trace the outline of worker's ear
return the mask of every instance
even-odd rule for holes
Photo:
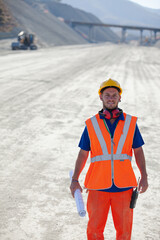
[[[121,95],[119,95],[119,102],[121,102]]]
[[[100,94],[99,97],[102,102],[102,94]]]

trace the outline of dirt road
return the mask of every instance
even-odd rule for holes
[[[159,102],[160,88],[160,49],[152,47],[151,48],[121,45],[105,44],[101,45],[85,45],[49,48],[36,51],[13,52],[3,51],[0,57],[0,151],[0,240],[86,240],[85,231],[88,217],[80,218],[77,214],[75,203],[70,194],[69,187],[69,170],[73,168],[78,151],[78,142],[84,127],[85,120],[100,110],[101,104],[97,93],[100,83],[110,77],[119,80],[123,89],[122,100],[120,107],[128,113],[139,117],[138,124],[146,144],[144,148],[147,164],[150,186],[147,192],[139,196],[138,202],[134,213],[133,240],[160,240],[160,218],[158,213],[160,208],[160,196],[159,192],[160,184],[159,173],[160,169],[159,156],[160,128],[160,106]],[[110,213],[105,232],[106,239],[111,240],[115,239],[115,231]],[[80,178],[82,185],[89,160]],[[133,159],[133,164],[138,178],[139,174]],[[86,204],[87,195],[84,191],[83,196]]]

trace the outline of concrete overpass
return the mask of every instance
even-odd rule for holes
[[[129,30],[139,30],[140,32],[140,43],[142,44],[143,35],[143,31],[146,30],[151,31],[151,35],[153,32],[153,41],[156,42],[157,32],[160,32],[160,28],[149,27],[143,26],[133,26],[129,25],[113,24],[100,23],[86,22],[77,21],[69,20],[64,20],[64,22],[68,24],[73,28],[75,28],[77,26],[85,26],[89,28],[89,39],[90,41],[94,39],[92,39],[93,33],[93,28],[97,26],[98,27],[106,27],[121,28],[121,42],[125,42],[126,38],[126,31]]]

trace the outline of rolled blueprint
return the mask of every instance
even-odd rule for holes
[[[82,217],[83,217],[87,214],[86,213],[83,200],[82,195],[80,189],[76,189],[75,193],[74,191],[74,196],[77,208],[78,214]],[[72,169],[69,173],[70,177],[70,181],[71,179],[72,181],[73,171]]]

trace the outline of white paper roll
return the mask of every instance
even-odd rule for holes
[[[75,193],[74,191],[74,196],[76,203],[78,214],[82,217],[83,217],[87,214],[86,213],[83,200],[82,195],[80,189],[76,189]],[[72,169],[69,173],[70,177],[70,181],[71,179],[72,181],[73,171]]]

